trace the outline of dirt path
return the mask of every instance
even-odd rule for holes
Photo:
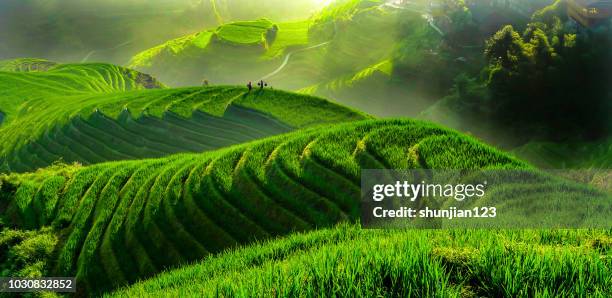
[[[382,5],[397,9],[408,10],[416,12],[421,14],[427,21],[432,28],[442,36],[446,35],[435,23],[433,16],[427,11],[414,8],[411,8],[407,6],[400,6],[394,3],[394,1],[389,1]],[[283,62],[277,69],[261,78],[260,80],[266,80],[276,75],[282,71],[288,64],[292,55],[298,53],[318,48],[326,45],[332,42],[328,41],[313,46],[293,51],[287,54]]]
[[[100,50],[94,50],[89,52],[81,61],[81,63],[84,63],[88,61],[91,56],[95,54],[97,52],[101,52],[115,50],[130,44],[132,43],[132,41],[128,41],[114,47]]]
[[[431,27],[442,36],[446,35],[445,34],[435,23],[433,16],[427,11],[419,9],[408,7],[407,5],[401,6],[394,3],[394,1],[390,1],[384,4],[384,6],[385,6],[397,9],[406,10],[412,11],[417,13],[421,13],[423,17],[427,20],[430,26]]]
[[[327,41],[316,45],[301,49],[296,50],[291,52],[286,55],[284,60],[283,62],[277,69],[261,78],[260,80],[265,80],[270,78],[274,76],[283,70],[288,64],[292,55],[298,53],[318,48],[326,45],[330,43],[331,43],[331,41]]]

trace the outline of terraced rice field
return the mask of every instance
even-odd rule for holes
[[[129,63],[129,67],[149,73],[174,86],[192,86],[201,83],[203,79],[220,84],[234,84],[257,80],[265,74],[270,72],[282,62],[283,54],[292,49],[307,46],[309,42],[308,37],[309,21],[302,21],[276,24],[266,19],[259,20],[234,22],[194,34],[176,39],[137,54]]]
[[[240,45],[261,45],[266,43],[266,34],[274,25],[272,22],[266,19],[261,20],[238,22],[227,24],[219,27],[216,31],[216,37],[222,41]]]
[[[0,109],[4,114],[0,132],[3,136],[3,141],[0,145],[0,171],[26,171],[50,165],[57,161],[89,164],[107,161],[158,157],[181,152],[200,152],[219,148],[316,124],[327,124],[364,119],[366,115],[328,102],[318,98],[271,90],[259,90],[249,93],[245,87],[218,86],[198,88],[167,89],[155,82],[157,90],[139,90],[154,83],[154,79],[142,74],[108,65],[73,65],[58,67],[46,72],[28,73],[0,72],[0,86],[5,88],[0,92]]]
[[[475,141],[434,125],[404,120],[380,120],[336,125],[327,129],[313,128],[203,154],[180,154],[161,159],[105,163],[88,167],[57,167],[31,174],[5,176],[1,181],[2,221],[9,227],[17,229],[38,229],[50,225],[57,233],[59,241],[43,267],[47,274],[62,276],[76,275],[83,290],[90,293],[115,288],[162,271],[238,245],[289,233],[331,226],[339,222],[354,221],[359,217],[360,177],[362,168],[428,168],[459,169],[490,168],[529,168],[526,164]]]

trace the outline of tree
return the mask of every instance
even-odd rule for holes
[[[503,29],[499,31],[490,39],[486,42],[485,55],[490,64],[495,64],[499,63],[504,69],[514,69],[517,64],[526,60],[528,56],[524,43],[521,37],[514,29],[511,25],[507,25]]]

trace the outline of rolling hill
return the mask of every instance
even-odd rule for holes
[[[8,228],[0,239],[0,245],[10,250],[9,256],[19,256],[21,250],[37,245],[45,247],[46,253],[27,260],[2,259],[2,266],[10,275],[36,275],[77,276],[81,290],[91,293],[115,288],[238,245],[272,237],[334,225],[339,222],[356,221],[360,213],[360,177],[362,168],[428,168],[435,169],[530,168],[526,164],[472,139],[431,124],[406,120],[371,120],[335,125],[328,128],[317,127],[206,153],[175,155],[160,159],[104,163],[87,167],[73,166],[57,166],[27,174],[12,174],[1,178],[0,203],[3,225]],[[550,189],[547,185],[529,184],[531,193],[546,192],[553,196],[559,193],[593,191],[579,187],[567,186]]]
[[[53,66],[48,71],[34,72],[0,72],[0,110],[3,119],[0,129],[4,141],[0,145],[0,171],[26,171],[50,165],[57,161],[89,164],[107,161],[158,157],[181,152],[198,152],[215,149],[308,126],[366,119],[366,115],[328,102],[320,98],[267,89],[250,92],[244,87],[220,86],[167,89],[150,76],[128,69],[106,64],[75,64]],[[25,69],[33,65],[30,60],[20,60],[22,64],[8,63],[12,68]]]

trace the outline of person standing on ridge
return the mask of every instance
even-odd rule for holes
[[[247,85],[247,86],[249,93],[251,92],[253,88],[252,83],[250,80]]]

